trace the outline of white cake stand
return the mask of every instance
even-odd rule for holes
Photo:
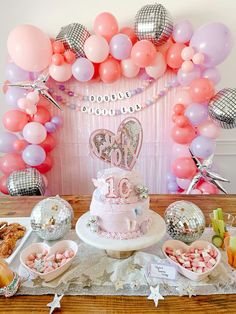
[[[90,212],[89,211],[80,217],[76,224],[76,232],[79,238],[86,243],[97,248],[105,250],[108,256],[115,258],[126,258],[133,254],[134,251],[146,248],[156,243],[161,240],[164,235],[166,231],[166,226],[164,220],[160,215],[153,211],[149,209],[149,214],[152,221],[151,225],[147,233],[140,237],[132,239],[123,240],[111,239],[103,237],[100,235],[91,231],[86,225],[90,216]]]

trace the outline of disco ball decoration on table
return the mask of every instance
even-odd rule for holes
[[[188,201],[178,201],[173,203],[169,205],[165,212],[164,217],[166,224],[167,232],[173,239],[182,241],[186,243],[190,243],[200,238],[205,228],[205,218],[200,208],[193,203]]]
[[[38,170],[33,168],[27,168],[27,169],[15,171],[10,174],[7,181],[7,187],[8,191],[11,196],[27,196],[40,195],[44,195],[45,191],[45,184],[42,176]]]
[[[64,45],[66,49],[70,49],[73,50],[77,57],[85,57],[84,46],[85,41],[89,38],[91,34],[89,32],[82,24],[77,23],[73,23],[61,28],[61,30],[58,35],[57,34],[56,40],[61,41]]]
[[[58,196],[47,198],[43,200],[36,204],[32,211],[31,218],[31,225],[32,229],[36,232],[39,237],[45,240],[56,240],[61,238],[71,229],[73,217],[74,217],[73,210],[70,204],[66,201]]]
[[[148,40],[157,45],[161,45],[165,43],[169,39],[172,34],[173,30],[173,24],[172,19],[168,12],[164,6],[160,4],[155,4],[153,5],[146,5],[141,8],[137,13],[135,19],[135,33],[139,40]]]
[[[209,114],[212,119],[218,122],[222,128],[227,129],[235,128],[236,126],[236,89],[234,88],[225,88],[221,90],[210,100],[208,108],[209,112]]]

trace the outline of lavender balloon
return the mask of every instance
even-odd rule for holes
[[[179,69],[177,74],[178,82],[183,86],[189,86],[191,82],[195,79],[200,78],[201,74],[201,71],[199,67],[197,66],[195,66],[193,70],[190,72],[186,72],[188,73],[183,72],[181,68]]]
[[[221,78],[221,76],[217,68],[209,68],[205,69],[202,73],[202,77],[205,78],[206,78],[212,81],[215,85],[218,84]]]
[[[131,51],[132,47],[132,43],[130,39],[127,35],[123,34],[116,34],[118,35],[114,35],[110,41],[109,45],[110,47],[110,52],[111,54],[115,59],[122,60],[129,58],[130,56]]]
[[[13,146],[15,141],[19,139],[18,138],[15,134],[9,132],[5,132],[5,131],[0,134],[0,152],[3,153],[9,153],[14,151],[14,146]]]
[[[11,82],[28,81],[30,77],[30,73],[29,72],[24,70],[19,67],[14,63],[8,63],[6,66],[6,79]]]
[[[167,175],[167,180],[168,182],[175,181],[176,181],[176,177],[170,172],[168,172]]]
[[[51,119],[51,123],[55,124],[58,128],[59,127],[62,126],[63,122],[63,121],[62,117],[58,116],[53,116]]]
[[[196,30],[193,35],[190,42],[190,46],[194,48],[197,51],[203,53],[205,57],[204,64],[205,67],[213,67],[221,63],[227,57],[230,52],[232,48],[233,42],[231,33],[227,26],[221,23],[210,23],[205,25],[204,25]]]
[[[78,58],[74,63],[72,66],[72,73],[75,78],[76,79],[81,82],[85,82],[90,80],[93,77],[94,73],[94,67],[91,61],[86,58]]]
[[[175,41],[180,43],[184,43],[189,42],[193,34],[193,27],[191,23],[187,20],[182,20],[184,21],[181,21],[174,26],[173,33],[173,37]]]
[[[147,80],[154,79],[150,77],[147,73],[145,69],[146,68],[141,68],[138,75],[139,79],[143,80]]]
[[[195,126],[199,125],[207,119],[208,115],[208,109],[206,105],[199,104],[197,103],[193,103],[187,107],[185,111],[185,115],[189,120],[193,126]]]
[[[211,139],[204,136],[197,136],[192,142],[190,145],[190,148],[193,154],[198,157],[201,158],[206,158],[210,156],[214,152],[215,148],[215,142]]]
[[[18,108],[19,109],[17,104],[17,100],[26,96],[26,91],[23,89],[16,87],[8,87],[7,91],[5,95],[5,100],[8,106],[13,107],[10,109],[14,108]]]
[[[167,186],[169,192],[177,192],[179,188],[178,184],[176,182],[172,181],[168,183]]]
[[[48,133],[52,133],[56,131],[56,125],[54,123],[50,122],[46,122],[44,125]]]
[[[22,154],[22,159],[23,157],[24,162],[30,166],[37,166],[41,164],[45,161],[46,157],[46,154],[44,150],[41,146],[33,144],[32,145],[28,145],[24,150]]]

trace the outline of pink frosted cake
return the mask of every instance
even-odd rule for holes
[[[138,173],[135,171],[128,171],[117,168],[110,168],[98,173],[97,179],[93,179],[93,182],[96,188],[93,194],[90,209],[90,214],[91,214],[88,225],[93,232],[96,232],[105,237],[117,239],[129,239],[138,237],[144,235],[147,231],[151,223],[149,215],[149,204],[148,189],[143,185],[142,180]]]

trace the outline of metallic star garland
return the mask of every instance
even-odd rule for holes
[[[229,180],[222,177],[218,174],[212,171],[211,172],[211,168],[213,161],[214,154],[211,155],[206,159],[202,162],[194,155],[190,149],[189,150],[192,158],[198,170],[198,172],[193,178],[185,194],[189,194],[199,181],[202,178],[216,186],[216,187],[224,193],[227,194],[227,192],[223,187],[218,181],[225,182],[229,182]]]

